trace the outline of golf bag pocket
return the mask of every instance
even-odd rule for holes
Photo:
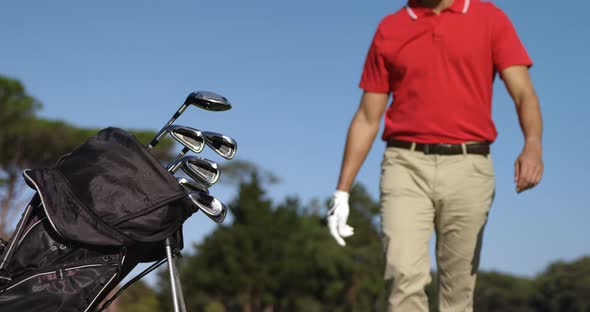
[[[35,271],[20,277],[12,282],[5,290],[0,297],[0,311],[4,312],[15,311],[39,312],[46,311],[90,311],[91,307],[95,307],[106,293],[102,290],[113,287],[112,283],[118,283],[117,276],[120,265],[119,254],[94,258]]]
[[[119,281],[126,253],[124,248],[87,245],[67,240],[54,231],[49,218],[45,214],[38,196],[34,196],[6,249],[0,256],[3,262],[0,271],[0,312],[27,311],[89,311],[97,306]]]
[[[73,243],[63,239],[53,230],[48,219],[39,208],[35,210],[28,222],[26,230],[22,236],[15,244],[15,249],[10,261],[5,264],[7,271],[19,276],[31,272],[65,263],[70,263],[96,257],[103,255],[110,255],[120,250],[120,248],[108,248],[97,246],[92,246],[92,248],[84,248],[84,246]]]

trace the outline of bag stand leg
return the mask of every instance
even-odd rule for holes
[[[175,256],[178,254],[176,247],[176,239],[170,237],[165,240],[165,245],[166,253],[168,264],[171,288],[174,308],[174,312],[186,312],[186,307],[183,295],[179,276],[174,261]]]

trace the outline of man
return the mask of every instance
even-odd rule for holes
[[[515,181],[518,194],[540,183],[543,170],[541,137],[542,127],[540,108],[528,71],[532,63],[508,17],[493,4],[476,0],[411,0],[404,8],[384,18],[379,25],[368,52],[360,84],[364,92],[358,109],[349,127],[339,180],[328,219],[329,230],[340,245],[345,246],[344,238],[353,235],[353,229],[346,224],[349,210],[348,191],[372,144],[380,125],[380,120],[385,112],[385,127],[382,138],[386,143],[380,181],[382,234],[386,258],[385,277],[394,279],[393,289],[389,297],[389,311],[429,311],[424,288],[430,281],[429,240],[434,230],[436,234],[436,254],[439,276],[439,311],[472,311],[473,296],[483,231],[494,195],[495,182],[490,147],[497,134],[491,115],[492,87],[495,75],[499,74],[514,101],[525,140],[523,149],[515,163]],[[391,106],[386,110],[390,93],[393,98]]]

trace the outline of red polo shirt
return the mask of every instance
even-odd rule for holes
[[[533,65],[508,17],[492,3],[475,0],[455,0],[452,6],[437,15],[431,9],[419,7],[416,1],[410,0],[407,6],[395,13],[385,17],[379,25],[367,56],[360,84],[361,88],[368,92],[392,93],[393,100],[385,115],[385,128],[382,138],[386,140],[394,138],[422,143],[458,143],[472,141],[494,141],[497,135],[491,114],[492,88],[495,74],[512,65]]]

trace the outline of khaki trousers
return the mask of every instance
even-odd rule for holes
[[[380,187],[381,195],[381,219],[383,241],[386,258],[385,279],[393,279],[393,288],[388,300],[388,311],[404,312],[429,311],[427,297],[424,291],[425,286],[431,282],[430,271],[429,242],[434,231],[436,235],[436,255],[439,277],[439,308],[441,312],[454,311],[473,311],[473,296],[484,228],[495,191],[494,171],[491,156],[467,154],[457,155],[429,155],[416,151],[389,147],[385,151],[382,163],[382,171]]]

